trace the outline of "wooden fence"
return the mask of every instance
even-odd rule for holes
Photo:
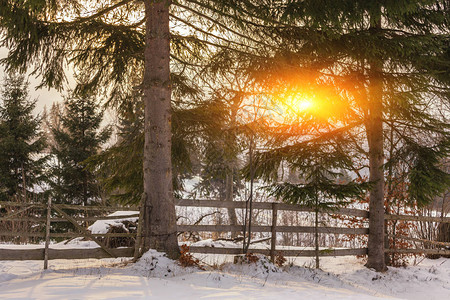
[[[0,208],[7,207],[17,207],[16,211],[4,216],[0,217],[0,221],[24,221],[45,223],[46,232],[28,232],[0,231],[0,236],[24,236],[45,238],[46,242],[44,249],[20,250],[0,249],[0,260],[40,260],[44,259],[46,264],[47,259],[63,259],[122,257],[133,257],[138,253],[135,248],[122,248],[114,249],[108,248],[100,238],[117,237],[130,237],[137,238],[136,234],[122,233],[93,234],[79,224],[99,220],[138,217],[138,214],[133,214],[117,216],[106,216],[72,217],[63,210],[93,211],[102,212],[125,211],[139,211],[137,207],[116,207],[96,206],[84,207],[75,205],[53,204],[10,202],[0,202]],[[314,209],[299,205],[264,202],[253,202],[253,210],[270,210],[272,214],[272,225],[252,225],[252,232],[263,232],[270,233],[270,245],[266,248],[251,248],[249,251],[273,256],[277,252],[276,241],[277,233],[285,232],[296,233],[315,233],[315,226],[283,226],[278,224],[278,212],[283,210],[298,212],[314,212]],[[50,249],[49,244],[50,238],[72,238],[75,237],[84,237],[97,243],[100,248],[90,249]],[[243,201],[228,202],[213,200],[197,200],[177,199],[175,205],[181,207],[207,207],[245,209],[247,203]],[[178,232],[240,232],[244,230],[243,225],[178,225]],[[340,234],[363,235],[368,234],[368,228],[326,227],[318,227],[318,233],[323,234]],[[243,250],[239,248],[205,247],[197,247],[191,246],[190,251],[194,253],[217,254],[241,254]],[[386,215],[386,220],[421,221],[450,223],[450,218],[426,217],[399,215]],[[358,248],[354,249],[328,249],[319,252],[320,256],[331,256],[362,255],[367,254],[367,248]],[[385,249],[389,252],[439,254],[450,255],[450,250],[434,249]],[[369,214],[366,210],[343,208],[330,212],[334,215],[368,218]],[[50,222],[70,222],[75,228],[76,232],[58,233],[50,232]],[[315,250],[286,250],[282,250],[284,256],[312,256],[316,254]],[[20,214],[32,208],[36,208],[47,211],[46,217],[20,217]],[[410,239],[414,238],[399,236],[393,238]],[[450,246],[450,243],[439,243],[444,247]],[[58,215],[51,216],[51,210]]]
[[[268,202],[253,202],[253,210],[270,210],[272,213],[272,225],[252,225],[250,230],[254,233],[265,232],[270,233],[270,244],[268,248],[252,248],[248,251],[264,254],[273,257],[278,250],[281,250],[284,256],[304,256],[311,257],[315,255],[315,250],[282,250],[276,248],[276,239],[277,233],[287,232],[292,233],[315,233],[315,227],[311,226],[286,226],[278,225],[278,212],[283,210],[287,211],[302,212],[315,212],[312,208],[300,205]],[[193,200],[181,199],[176,201],[176,205],[182,207],[203,207],[226,208],[245,209],[247,203],[243,201],[235,201],[231,202],[212,200]],[[242,225],[178,225],[178,231],[197,232],[238,232],[244,229]],[[322,227],[317,227],[319,234],[368,234],[368,228],[329,227]],[[230,254],[234,255],[242,253],[242,249],[238,248],[214,247],[197,247],[191,246],[190,251],[194,253],[221,254]],[[367,253],[367,248],[358,248],[356,249],[328,249],[320,251],[319,256],[335,256],[358,255],[363,255]],[[331,212],[334,214],[366,218],[368,218],[368,212],[364,210],[344,208],[337,210]]]

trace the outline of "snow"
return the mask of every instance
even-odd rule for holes
[[[386,273],[377,273],[364,267],[364,262],[354,257],[327,257],[321,259],[322,270],[315,270],[307,267],[312,263],[311,258],[300,258],[290,259],[290,264],[281,268],[274,265],[263,256],[259,256],[259,262],[250,264],[233,264],[229,262],[208,266],[203,270],[194,267],[184,268],[155,250],[149,250],[137,263],[131,263],[129,259],[121,258],[115,259],[51,260],[47,271],[42,270],[43,261],[0,261],[0,287],[2,299],[198,299],[202,298],[211,299],[353,299],[450,299],[450,260],[443,258],[435,260],[424,259],[419,265],[402,268],[390,268]],[[51,247],[89,247],[84,241],[77,240],[66,245],[62,242]],[[0,248],[19,248],[14,245],[0,244]],[[21,248],[36,248],[42,245],[22,245]],[[212,257],[197,255],[203,260],[214,261]],[[214,259],[225,261],[231,259],[219,256]]]
[[[117,219],[99,220],[95,222],[90,226],[87,228],[94,234],[102,234],[107,233],[110,226],[121,226],[125,228],[122,222],[125,221],[129,221],[136,222],[138,219],[138,217],[123,218],[119,218],[120,216],[124,216],[138,214],[140,213],[137,211],[117,211],[108,215],[109,216],[115,216],[119,217]]]

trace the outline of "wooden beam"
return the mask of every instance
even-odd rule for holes
[[[425,255],[429,254],[434,255],[432,254],[443,255],[450,255],[450,250],[436,249],[385,249],[385,252],[392,253],[398,253],[425,254]]]
[[[242,253],[242,248],[233,248],[211,247],[199,247],[191,246],[189,251],[193,253],[212,254],[219,254],[238,255]],[[321,256],[342,256],[359,255],[363,255],[367,254],[367,248],[360,248],[356,249],[331,249],[321,250],[319,254]],[[290,250],[280,250],[284,256],[307,257],[315,257],[315,250]],[[270,249],[254,249],[250,248],[248,252],[254,253],[258,253],[266,255],[270,255]]]
[[[49,195],[48,200],[47,206],[46,227],[45,238],[44,257],[44,269],[47,269],[48,267],[49,252],[50,238],[51,217],[51,198]]]
[[[277,223],[278,209],[278,205],[277,203],[273,203],[272,206],[272,218],[271,243],[270,256],[273,263],[275,260],[276,240],[277,230]]]
[[[88,230],[81,226],[70,216],[62,210],[62,209],[55,205],[56,206],[53,206],[55,210],[68,220],[80,231],[82,235],[88,238],[89,238],[96,243],[107,253],[112,257],[115,257],[113,253],[107,248],[105,244],[92,235],[92,233],[88,231]]]
[[[396,235],[388,234],[389,237],[406,240],[417,242],[425,243],[430,244],[438,245],[446,247],[450,247],[450,242],[446,242],[434,241],[424,239],[416,238],[400,235]]]
[[[41,232],[18,232],[4,231],[0,231],[0,236],[5,236],[12,237],[16,236],[29,237],[40,237],[45,238],[45,233]],[[84,237],[84,235],[80,233],[74,232],[68,232],[66,233],[50,233],[50,237],[53,238],[69,238]],[[137,233],[107,233],[105,234],[92,234],[90,235],[97,238],[100,237],[135,237]]]
[[[45,238],[45,233],[41,232],[22,232],[4,231],[0,231],[0,236],[9,237],[40,237]]]
[[[24,212],[34,207],[34,206],[35,205],[31,204],[22,209],[18,211],[14,212],[11,213],[3,217],[2,218],[2,219],[7,220],[13,218],[15,216],[19,215],[19,214]]]
[[[450,217],[439,217],[421,216],[401,215],[392,215],[388,214],[384,216],[386,220],[396,220],[415,221],[434,222],[446,223],[450,223]]]
[[[242,230],[242,226],[240,225],[178,225],[178,231],[188,231],[186,232],[193,231],[220,232],[228,232]],[[327,227],[319,227],[318,230],[319,233],[332,234],[368,234],[369,229],[365,228],[349,228]],[[306,226],[277,226],[277,232],[314,233],[314,227]],[[272,232],[272,226],[253,225],[252,230],[254,232]]]
[[[200,207],[233,208],[245,209],[245,201],[235,201],[231,202],[214,200],[202,200],[180,199],[175,199],[175,206]],[[107,211],[138,211],[138,207],[124,207],[102,206],[86,206],[62,204],[57,204],[58,207],[63,209],[84,210]],[[321,213],[340,214],[367,218],[369,213],[365,210],[346,208],[342,208],[337,210],[327,211]],[[278,210],[285,210],[305,212],[315,212],[312,208],[296,204],[278,203]],[[272,210],[272,202],[254,202],[253,204],[255,209],[261,209]],[[30,204],[28,203],[0,201],[0,206],[25,206]],[[45,208],[46,206],[41,203],[31,203],[36,207]]]
[[[100,248],[95,248],[91,249],[49,249],[49,259],[67,259],[107,258],[111,257]],[[0,248],[0,257],[4,260],[42,260],[44,257],[44,249],[4,249]],[[204,247],[194,247],[190,247],[190,252],[194,253],[213,254],[221,254],[236,255],[241,254],[242,250],[239,248],[226,248]],[[339,249],[321,250],[320,256],[339,256],[362,255],[367,254],[367,248],[360,248],[358,249]],[[307,257],[311,257],[315,255],[314,250],[281,250],[284,256]],[[116,257],[133,257],[134,253],[134,248],[119,248],[110,250]],[[250,249],[250,252],[255,253],[259,253],[269,255],[271,251],[268,249]],[[446,252],[450,254],[450,250]]]
[[[53,204],[53,205],[63,209],[82,210],[108,211],[137,211],[140,210],[136,207],[128,207],[106,206],[83,206],[79,205],[59,204]],[[41,203],[37,202],[27,203],[18,202],[4,201],[0,201],[0,207],[12,207],[16,206],[18,207],[31,205],[36,208],[46,208],[46,204]]]
[[[96,259],[104,258],[108,258],[112,257],[101,248],[83,249],[51,249],[50,247],[48,255],[50,260],[57,259],[77,259],[98,258]],[[4,249],[0,248],[0,256],[1,260],[42,260],[44,257],[44,249]],[[116,249],[110,249],[111,253],[116,257],[133,257],[134,248],[118,248]]]
[[[15,222],[20,221],[37,222],[37,223],[41,222],[45,222],[46,220],[46,218],[40,217],[0,217],[0,221],[8,221]]]
[[[246,201],[235,201],[231,202],[212,200],[202,200],[180,199],[175,199],[175,206],[198,207],[205,207],[228,208],[236,208],[245,209],[245,205]],[[345,208],[330,211],[322,212],[323,213],[338,214],[342,214],[360,217],[368,218],[368,212],[365,210]],[[296,204],[278,203],[278,210],[300,211],[303,212],[315,212],[312,208]],[[253,202],[253,209],[260,209],[271,210],[273,202]]]
[[[104,216],[82,217],[73,217],[74,220],[83,222],[86,221],[108,220],[122,219],[131,218],[138,218],[140,214],[129,214],[131,215],[115,216]],[[22,221],[41,222],[45,222],[47,218],[41,217],[25,217],[21,218],[17,217],[14,218],[0,217],[0,221]],[[63,218],[59,218],[55,217],[56,218],[52,218],[52,222],[69,222],[67,219]]]
[[[84,206],[76,205],[60,204],[55,205],[62,209],[84,210],[93,211],[139,211],[139,207],[123,207],[103,206]]]
[[[0,201],[0,207],[19,207],[33,205],[34,207],[45,208],[46,206],[45,204],[37,202],[23,202],[5,201]]]

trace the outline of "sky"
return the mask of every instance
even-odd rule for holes
[[[36,89],[40,82],[39,78],[35,78],[34,76],[27,76],[30,83],[30,89],[29,91],[31,99],[37,99],[36,106],[34,112],[37,115],[42,113],[45,105],[48,108],[50,108],[53,102],[62,101],[63,97],[58,91],[54,89],[50,89],[50,90],[46,88]],[[0,50],[0,60],[6,57],[8,52],[7,48],[1,47]],[[0,66],[0,76],[2,83],[5,75],[3,66]]]

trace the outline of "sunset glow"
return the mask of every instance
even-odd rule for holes
[[[298,94],[294,94],[286,97],[284,97],[280,100],[281,104],[286,107],[285,108],[286,112],[290,114],[294,113],[295,114],[305,113],[307,111],[314,109],[315,103],[314,99],[311,97]]]

